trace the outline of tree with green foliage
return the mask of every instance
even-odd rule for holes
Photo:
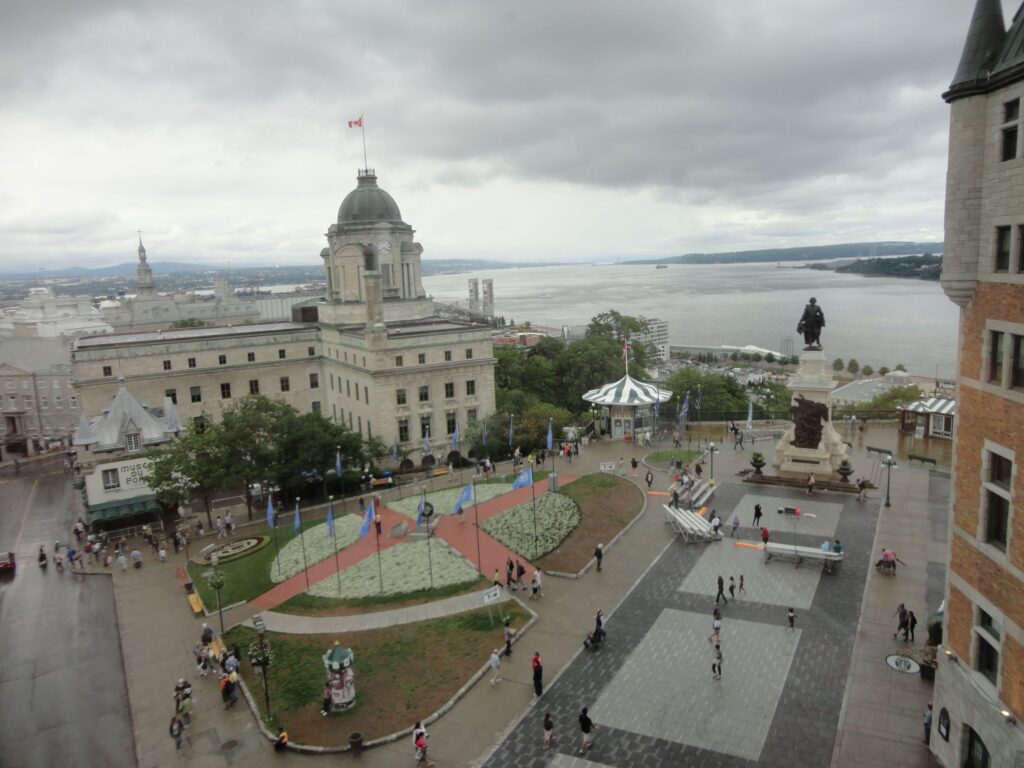
[[[845,367],[844,361],[840,358],[836,358],[832,363],[832,367],[834,371],[839,372],[843,371]]]
[[[919,399],[922,395],[921,390],[915,385],[900,387],[895,387],[881,393],[866,403],[843,406],[841,410],[842,414],[882,411],[895,411]]]
[[[774,363],[777,360],[772,352],[768,352],[765,356],[765,360],[769,365]]]
[[[789,360],[790,364],[793,365],[799,365],[800,360],[799,359],[799,355],[792,355]]]
[[[881,366],[878,370],[879,375],[884,377],[886,375],[890,372],[889,368],[885,366]]]
[[[211,509],[213,495],[224,487],[231,478],[227,469],[230,459],[220,424],[204,422],[191,422],[187,431],[176,439],[162,446],[147,451],[146,456],[151,461],[146,481],[161,503],[171,507],[177,507],[196,497],[202,499],[210,528],[213,528]]]
[[[562,396],[555,404],[577,412],[586,406],[581,397],[586,391],[617,380],[623,376],[625,372],[621,341],[608,336],[590,336],[569,345],[555,363],[555,376]]]
[[[689,419],[693,420],[696,416],[693,397],[700,386],[702,394],[702,414],[717,414],[725,412],[738,412],[746,410],[748,401],[745,389],[731,376],[713,373],[706,373],[694,368],[681,368],[670,376],[663,387],[672,391],[674,396],[673,407],[678,408],[689,391],[691,398]],[[662,411],[667,411],[663,406]]]
[[[860,368],[858,361],[854,358],[852,358],[847,362],[846,370],[850,373],[856,376]]]
[[[869,377],[874,374],[874,370],[872,366],[868,365],[864,365],[861,369],[861,375]]]
[[[635,375],[642,377],[651,362],[655,359],[656,352],[652,343],[630,340],[632,335],[648,330],[649,324],[646,319],[623,315],[613,309],[593,317],[586,330],[586,338],[603,337],[615,339],[620,343],[629,341],[628,347],[632,369]]]
[[[174,321],[171,325],[171,328],[178,329],[199,328],[207,326],[208,322],[198,318],[186,318]]]

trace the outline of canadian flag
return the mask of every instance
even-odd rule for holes
[[[363,123],[362,115],[360,118],[353,120],[348,120],[347,123],[349,128],[362,127]]]

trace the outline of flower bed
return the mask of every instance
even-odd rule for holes
[[[443,515],[450,514],[455,503],[464,489],[464,484],[426,493],[426,500],[434,505],[434,518]],[[481,483],[476,486],[476,502],[481,503],[487,501],[508,492],[512,489],[512,485],[505,483]],[[399,500],[388,502],[387,506],[391,509],[415,520],[417,516],[418,505],[421,497],[417,494]],[[467,512],[472,508],[472,503],[464,504],[464,508]]]
[[[483,529],[494,538],[531,562],[557,548],[580,523],[581,513],[575,502],[566,496],[558,493],[546,493],[536,499],[536,526],[535,524],[533,504],[528,502],[517,505],[482,523]]]
[[[303,571],[306,565],[310,566],[326,558],[333,556],[335,549],[340,550],[356,541],[362,521],[359,515],[343,515],[334,520],[336,539],[329,537],[326,522],[304,530],[305,560],[303,556],[303,543],[297,535],[280,549],[280,572],[276,556],[269,565],[270,579],[277,584]]]
[[[377,554],[373,554],[341,572],[340,577],[329,577],[313,585],[308,594],[320,597],[350,599],[386,594],[404,594],[430,589],[432,571],[434,588],[474,581],[479,578],[478,569],[440,539],[432,539],[429,543],[430,550],[428,558],[428,541],[401,543],[380,552],[380,567]],[[384,571],[382,593],[380,568]]]

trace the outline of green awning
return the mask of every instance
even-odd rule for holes
[[[88,519],[90,523],[129,517],[150,512],[158,512],[161,508],[154,494],[120,501],[115,501],[97,505],[87,506]]]

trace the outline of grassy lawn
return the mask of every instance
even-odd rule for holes
[[[604,473],[598,473],[584,476],[565,486],[559,491],[574,500],[581,511],[581,521],[572,533],[553,551],[535,563],[542,569],[572,573],[578,572],[591,558],[598,543],[606,544],[638,514],[643,505],[643,495],[639,488],[627,479]]]
[[[285,726],[294,742],[330,746],[347,745],[350,733],[361,732],[367,740],[393,733],[438,709],[486,662],[491,650],[501,646],[502,614],[512,619],[513,627],[523,627],[529,615],[513,603],[494,610],[494,627],[485,608],[439,619],[377,630],[345,634],[343,643],[354,651],[354,674],[357,697],[355,706],[346,712],[320,717],[321,694],[326,675],[321,659],[336,639],[334,635],[303,635],[267,634],[275,656],[269,679],[273,721]],[[263,705],[263,683],[245,660],[240,671],[262,711]],[[244,652],[256,636],[254,631],[240,627],[230,630],[224,637],[226,644],[238,643]],[[529,653],[519,650],[524,665]]]
[[[675,449],[657,451],[649,454],[644,457],[647,462],[653,464],[663,464],[667,465],[670,460],[674,459],[683,463],[687,464],[699,457],[702,453],[698,451]]]
[[[445,586],[430,590],[353,599],[335,599],[316,596],[303,593],[274,608],[275,611],[301,615],[324,616],[340,616],[367,613],[376,610],[388,610],[426,603],[481,589],[490,582],[482,578],[473,581]]]
[[[270,579],[270,570],[278,550],[272,542],[268,545],[250,555],[228,562],[218,567],[225,580],[225,585],[221,591],[221,602],[225,606],[249,600],[267,591],[276,585]],[[190,562],[188,570],[196,589],[208,610],[216,609],[217,603],[216,593],[209,586],[204,574],[212,571],[212,566],[200,566]],[[282,548],[296,536],[290,524],[286,526],[279,526],[276,532],[278,545]],[[323,519],[302,521],[303,531],[322,523]],[[204,540],[192,546],[197,546],[209,543]],[[244,538],[244,534],[236,534],[235,538]],[[267,529],[259,533],[274,533]]]

